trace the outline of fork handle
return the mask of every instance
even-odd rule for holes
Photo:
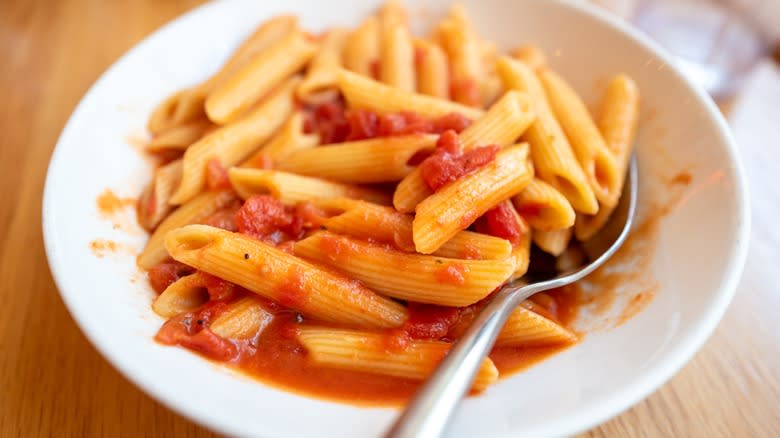
[[[459,402],[470,388],[478,370],[494,343],[497,336],[510,314],[519,303],[534,294],[550,288],[544,282],[520,287],[501,289],[481,311],[465,333],[456,343],[434,372],[426,381],[406,408],[386,434],[386,438],[432,438],[441,436]]]

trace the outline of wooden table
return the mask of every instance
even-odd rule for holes
[[[81,0],[4,0],[0,2],[0,171],[0,304],[0,436],[208,436],[212,434],[150,399],[117,373],[89,344],[64,308],[49,274],[41,237],[41,195],[49,156],[60,132],[76,103],[103,71],[131,46],[167,21],[201,3],[197,0],[145,0],[123,1]],[[773,272],[779,256],[780,237],[771,217],[762,217],[757,210],[754,218],[751,254],[739,292],[720,326],[701,352],[677,376],[642,403],[586,434],[590,436],[780,436],[780,296]],[[763,187],[753,179],[754,201],[761,198]],[[776,136],[766,146],[774,146],[776,157],[780,157]],[[777,183],[767,173],[765,182]],[[771,165],[780,170],[776,159]]]

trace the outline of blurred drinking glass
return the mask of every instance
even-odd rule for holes
[[[691,78],[706,89],[715,98],[727,97],[736,91],[744,77],[767,51],[771,40],[778,38],[780,29],[780,0],[593,0],[621,15],[662,45],[677,58],[679,67]]]

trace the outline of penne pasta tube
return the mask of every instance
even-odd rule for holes
[[[201,191],[205,184],[205,169],[209,159],[217,159],[225,168],[237,164],[248,156],[277,130],[292,111],[293,107],[293,91],[298,84],[300,79],[296,77],[288,80],[256,108],[239,121],[225,126],[209,134],[188,148],[183,157],[183,167],[181,183],[170,199],[171,204],[181,204],[191,199]]]
[[[158,134],[147,144],[146,149],[151,152],[159,152],[169,150],[179,150],[184,151],[192,144],[203,136],[209,130],[216,126],[206,119],[200,119],[189,122],[171,128]]]
[[[299,99],[305,102],[315,102],[321,99],[322,93],[335,93],[337,89],[337,74],[338,70],[342,65],[342,53],[348,34],[345,28],[332,28],[326,35],[317,52],[312,59],[308,67],[306,76],[297,89],[296,94]]]
[[[170,213],[173,208],[168,202],[172,194],[178,185],[180,181],[182,173],[182,162],[179,158],[155,170],[154,178],[149,186],[144,192],[139,200],[138,217],[139,223],[146,229],[151,231]]]
[[[379,21],[374,17],[369,17],[351,34],[345,43],[343,57],[343,63],[345,68],[357,74],[369,77],[378,77],[378,72],[375,71],[379,57]]]
[[[485,115],[475,121],[458,136],[464,151],[480,146],[495,144],[502,146],[514,144],[515,140],[524,132],[533,121],[535,116],[531,101],[525,93],[517,91],[509,91],[489,109]],[[422,177],[419,169],[415,169],[401,181],[394,192],[393,203],[397,210],[403,212],[413,212],[418,204],[432,193]]]
[[[380,9],[378,15],[382,26],[399,25],[408,26],[408,15],[403,3],[397,0],[387,0]]]
[[[337,183],[313,177],[308,177],[280,171],[243,168],[230,168],[228,173],[231,184],[238,195],[245,199],[257,194],[269,194],[278,199],[285,205],[294,205],[300,202],[318,199],[343,197],[359,199],[386,205],[390,203],[389,196],[378,190],[360,187],[341,183]]]
[[[147,128],[154,134],[158,134],[173,127],[181,125],[206,114],[204,106],[205,99],[215,86],[227,78],[236,70],[252,59],[255,55],[294,31],[297,25],[297,18],[291,15],[280,15],[265,22],[239,47],[220,70],[210,78],[199,85],[176,93],[166,100],[155,110]]]
[[[164,246],[165,235],[172,230],[187,225],[197,223],[204,220],[217,211],[227,206],[237,199],[233,191],[210,191],[202,193],[175,210],[163,220],[151,235],[144,249],[137,258],[137,264],[143,269],[148,270],[168,258],[168,254]]]
[[[569,202],[557,189],[538,178],[534,178],[523,191],[513,197],[513,204],[522,217],[536,230],[549,231],[568,228],[574,224],[575,218],[575,213]]]
[[[152,308],[156,314],[164,318],[170,318],[183,313],[192,311],[206,303],[209,299],[209,295],[204,287],[204,283],[202,277],[198,271],[194,273],[180,278],[166,288],[152,303]]]
[[[319,143],[319,136],[315,134],[304,134],[304,118],[302,112],[297,111],[292,114],[281,128],[272,138],[268,143],[258,150],[249,158],[240,165],[243,167],[264,168],[284,158],[291,153],[296,151],[316,147]]]
[[[415,64],[415,54],[409,30],[401,24],[392,23],[382,27],[380,50],[379,78],[385,84],[403,91],[412,92],[416,91]]]
[[[233,339],[238,340],[253,339],[264,330],[273,319],[273,315],[265,309],[258,298],[252,296],[248,296],[229,304],[226,310],[221,313],[210,323],[209,328],[212,332],[225,339]]]
[[[541,81],[545,89],[554,113],[559,121],[586,176],[600,204],[610,206],[615,205],[620,194],[618,190],[622,176],[618,172],[618,167],[616,161],[591,117],[584,103],[566,81],[556,73],[550,70],[546,70],[540,73]]]
[[[443,341],[423,340],[410,340],[402,347],[393,347],[392,334],[369,333],[353,330],[308,326],[297,328],[297,338],[306,349],[310,360],[318,366],[390,376],[415,380],[423,380],[431,374],[450,349],[452,345]],[[484,358],[471,387],[476,391],[481,391],[498,379],[498,370],[489,358]]]
[[[442,99],[449,99],[449,69],[445,53],[439,45],[425,40],[418,39],[414,41],[416,53],[415,63],[417,88],[420,93]]]
[[[526,347],[530,348],[575,343],[578,339],[577,335],[565,327],[525,307],[525,303],[516,308],[510,315],[496,339],[496,347]]]
[[[471,119],[478,119],[485,112],[476,108],[472,108],[450,101],[407,91],[399,90],[366,77],[342,69],[339,73],[339,86],[350,108],[359,108],[371,110],[380,113],[414,112],[424,117],[435,118],[451,113],[458,113]]]
[[[477,260],[451,259],[403,252],[365,241],[322,231],[295,243],[295,254],[314,261],[330,265],[371,288],[390,297],[417,302],[460,307],[469,305],[481,300],[506,281],[514,270],[514,263],[506,260]]]
[[[527,44],[517,47],[510,51],[510,56],[515,59],[524,63],[534,71],[539,71],[543,69],[547,66],[547,58],[543,51],[538,46]]]
[[[322,224],[326,229],[336,233],[349,235],[364,240],[372,239],[373,241],[390,243],[405,251],[414,251],[414,245],[412,239],[412,222],[413,218],[409,215],[397,212],[392,208],[364,202],[355,201],[350,205],[345,205],[341,213],[333,216]],[[433,255],[450,258],[503,260],[510,256],[513,247],[507,240],[479,233],[467,231],[461,231],[439,248]],[[316,203],[317,206],[322,207],[322,203]]]
[[[438,40],[448,57],[451,76],[450,86],[452,98],[457,102],[474,107],[481,107],[482,99],[480,85],[485,75],[480,44],[469,23],[465,19],[465,15],[463,19],[447,18],[437,26],[436,35]]]
[[[237,120],[259,100],[297,72],[310,60],[316,50],[316,46],[306,40],[302,32],[297,31],[292,33],[254,57],[251,61],[221,82],[210,92],[205,102],[205,108],[209,119],[219,124],[224,124]]]
[[[507,88],[526,91],[532,99],[537,117],[523,136],[531,144],[531,153],[536,171],[540,179],[552,185],[567,198],[575,210],[590,214],[596,213],[598,209],[598,202],[585,174],[579,164],[566,137],[552,112],[543,88],[533,71],[522,62],[501,56],[497,62],[497,70]]]
[[[417,153],[423,151],[433,152],[438,136],[434,135],[414,134],[413,135],[397,136],[354,141],[297,151],[290,154],[278,162],[278,169],[286,171],[349,183],[375,183],[399,181],[415,169],[407,163]]]
[[[204,225],[191,225],[171,231],[165,238],[165,246],[174,259],[245,288],[254,293],[322,321],[350,324],[361,327],[387,328],[400,326],[408,316],[405,308],[392,300],[382,297],[352,280],[319,268],[312,264],[250,237]]]
[[[437,192],[426,198],[416,207],[416,214],[413,224],[413,239],[417,251],[424,254],[429,254],[435,251],[458,232],[467,228],[486,211],[522,191],[533,177],[534,171],[528,156],[528,144],[520,144],[501,150],[496,156],[494,161],[475,171],[443,187]]]
[[[608,86],[601,105],[601,113],[598,120],[598,127],[609,149],[616,159],[619,177],[618,193],[622,193],[625,177],[635,138],[639,115],[639,89],[633,80],[624,74],[614,77]],[[575,225],[575,235],[578,240],[583,241],[590,239],[605,225],[615,207],[603,204],[596,215],[578,215]]]
[[[521,229],[526,230],[521,236],[518,242],[512,247],[511,260],[514,263],[515,269],[508,281],[513,281],[525,275],[528,270],[530,262],[530,254],[532,237],[532,231],[521,215],[512,207],[511,209],[517,220],[521,225]]]
[[[542,231],[538,230],[533,233],[533,242],[542,250],[556,257],[562,254],[568,246],[573,233],[573,227],[564,229],[549,231]]]

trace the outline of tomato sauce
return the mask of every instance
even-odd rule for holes
[[[427,186],[435,192],[450,183],[484,166],[494,160],[496,155],[501,148],[496,145],[478,147],[464,153],[457,134],[454,130],[448,130],[442,134],[437,142],[435,152],[420,164],[421,175]]]
[[[304,129],[306,133],[318,133],[322,144],[327,144],[384,137],[425,133],[432,134],[439,134],[451,130],[457,133],[461,132],[471,124],[471,120],[457,113],[450,113],[438,118],[428,119],[412,112],[405,112],[382,114],[363,109],[346,110],[343,100],[339,99],[314,106],[305,107],[305,116]]]
[[[528,231],[518,219],[513,210],[514,208],[510,201],[506,201],[488,211],[475,221],[474,227],[477,232],[502,238],[508,240],[514,245],[518,244],[523,234]]]

